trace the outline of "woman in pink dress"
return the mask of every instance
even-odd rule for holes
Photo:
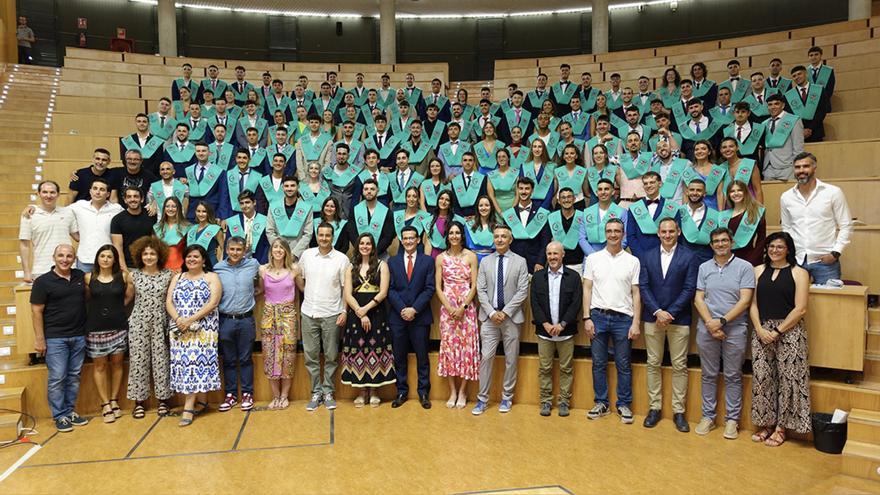
[[[448,408],[465,408],[467,403],[466,386],[469,380],[474,381],[478,379],[480,359],[479,334],[475,301],[478,269],[477,258],[473,252],[464,248],[464,227],[459,221],[452,221],[446,232],[447,249],[436,258],[436,293],[441,304],[440,315],[440,329],[441,339],[439,355],[438,375],[449,379],[450,397],[446,404]]]

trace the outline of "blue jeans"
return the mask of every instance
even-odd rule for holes
[[[613,341],[614,360],[617,372],[617,406],[629,406],[632,401],[632,379],[630,355],[631,351],[631,342],[628,337],[628,332],[633,318],[625,315],[609,315],[593,309],[590,314],[595,327],[595,336],[591,344],[593,385],[596,403],[609,404],[607,376],[608,352],[609,340]]]
[[[84,359],[86,345],[85,336],[63,338],[52,338],[46,339],[46,351],[45,360],[48,371],[48,401],[54,420],[63,417],[68,417],[73,413],[80,385],[80,374]]]
[[[253,394],[254,390],[254,368],[252,356],[252,348],[256,333],[254,318],[250,317],[239,319],[226,318],[221,316],[219,329],[220,349],[222,354],[224,381],[224,393],[237,396],[239,377],[241,384],[241,392]]]
[[[804,267],[813,279],[813,283],[818,284],[825,284],[830,279],[840,279],[841,275],[841,266],[839,260],[838,260],[833,263],[829,264],[818,262],[810,263],[806,263]]]

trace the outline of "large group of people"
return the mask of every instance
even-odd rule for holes
[[[505,363],[499,412],[512,410],[526,300],[538,340],[541,416],[551,416],[553,359],[560,359],[559,416],[570,415],[574,337],[582,327],[592,344],[594,403],[586,417],[595,420],[616,411],[623,423],[633,423],[630,345],[644,332],[648,355],[648,428],[662,419],[660,366],[667,340],[672,361],[672,405],[675,428],[686,433],[687,356],[693,309],[702,371],[702,418],[695,431],[703,436],[716,427],[716,388],[719,371],[725,378],[725,438],[737,438],[742,405],[742,367],[751,334],[754,368],[752,421],[761,428],[752,439],[780,446],[788,430],[809,431],[809,381],[804,320],[809,285],[840,278],[840,260],[853,226],[842,190],[816,179],[817,160],[802,143],[820,141],[834,86],[834,70],[822,63],[822,49],[812,47],[808,66],[794,66],[786,80],[778,58],[763,72],[741,79],[739,61],[731,60],[724,81],[710,81],[705,64],[693,63],[689,79],[668,68],[656,90],[641,76],[634,91],[613,74],[609,92],[596,89],[587,71],[574,83],[569,64],[561,64],[558,83],[538,74],[536,88],[525,93],[513,83],[499,102],[484,87],[475,106],[462,88],[450,101],[437,78],[424,93],[409,73],[404,87],[393,89],[386,74],[376,88],[367,88],[362,73],[353,88],[342,88],[334,71],[313,91],[302,75],[290,91],[268,72],[257,85],[247,81],[245,67],[235,67],[235,80],[223,81],[215,65],[197,82],[188,63],[154,113],[135,115],[135,132],[119,138],[124,167],[110,169],[111,151],[95,149],[93,164],[71,174],[69,207],[58,206],[59,186],[48,180],[39,185],[39,203],[24,210],[20,235],[24,279],[31,281],[37,351],[48,353],[50,406],[61,432],[85,421],[71,409],[84,352],[91,356],[104,422],[118,419],[123,355],[131,355],[127,397],[135,402],[133,417],[143,418],[152,380],[159,415],[168,414],[173,393],[184,396],[181,427],[209,408],[204,393],[223,388],[222,410],[254,408],[254,343],[259,328],[264,372],[273,393],[268,409],[287,408],[299,340],[312,390],[306,409],[335,408],[336,379],[358,390],[354,406],[379,406],[378,387],[396,383],[395,409],[408,401],[407,357],[416,353],[419,404],[430,409],[429,328],[437,323],[441,339],[436,374],[449,380],[448,408],[467,408],[469,382],[479,382],[472,414],[488,410],[496,351],[502,345]],[[797,180],[781,197],[782,232],[767,233],[762,179]],[[616,405],[610,406],[607,372],[610,355],[617,370]]]

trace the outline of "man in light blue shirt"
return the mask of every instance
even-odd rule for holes
[[[245,239],[238,237],[233,237],[228,240],[226,250],[227,258],[216,265],[214,269],[220,279],[223,289],[221,300],[219,305],[220,321],[219,335],[221,352],[223,357],[224,383],[225,398],[218,411],[228,411],[238,403],[237,395],[239,380],[241,385],[241,410],[248,411],[254,406],[254,369],[252,357],[252,344],[255,339],[255,322],[253,316],[255,290],[254,285],[259,269],[259,262],[252,257],[244,258],[246,250]]]

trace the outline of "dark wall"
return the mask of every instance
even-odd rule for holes
[[[179,54],[193,57],[321,62],[362,63],[379,63],[378,20],[373,18],[345,19],[314,17],[270,17],[261,15],[186,9],[177,9]],[[494,59],[533,57],[589,53],[591,45],[590,13],[575,13],[538,16],[520,16],[501,19],[402,19],[397,22],[397,53],[399,62],[449,62],[451,80],[491,79]],[[666,5],[649,6],[639,13],[636,9],[612,10],[610,14],[610,49],[622,50],[744,35],[845,20],[847,16],[847,2],[822,0],[692,0],[680,3],[675,13]],[[156,7],[145,4],[114,0],[54,0],[57,45],[61,54],[64,46],[77,46],[76,18],[88,17],[88,48],[107,49],[117,26],[125,27],[139,53],[157,52]],[[342,33],[337,35],[337,22],[341,22]]]

